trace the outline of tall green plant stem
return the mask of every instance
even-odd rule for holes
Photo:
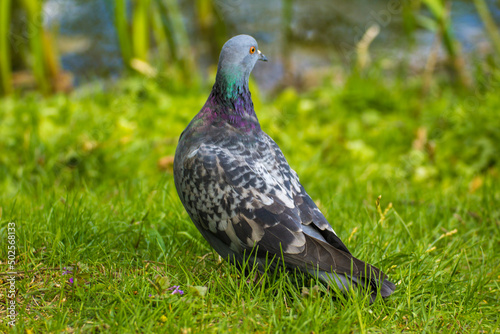
[[[149,32],[148,30],[149,26],[148,21],[150,20],[149,15],[150,4],[150,0],[136,0],[134,3],[133,20],[132,18],[133,28],[132,32],[133,50],[133,57],[147,62],[147,58],[149,49]]]
[[[4,94],[10,93],[12,88],[11,85],[11,69],[10,52],[8,43],[9,37],[9,31],[11,8],[11,0],[2,0],[0,3],[0,92]]]
[[[484,0],[474,0],[475,5],[478,12],[485,26],[486,30],[489,35],[495,49],[496,53],[500,56],[500,33],[498,29]]]
[[[126,0],[115,0],[115,23],[119,42],[124,64],[128,68],[130,68],[131,61],[132,57],[132,48],[131,43],[129,38],[129,34],[127,20],[126,4]]]
[[[49,93],[50,89],[50,83],[47,74],[47,70],[45,67],[43,45],[44,47],[43,36],[42,9],[41,1],[36,0],[23,0],[23,4],[26,11],[29,27],[28,37],[30,46],[32,69],[39,88],[45,94]]]

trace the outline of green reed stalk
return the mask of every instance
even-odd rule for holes
[[[44,93],[49,93],[50,89],[50,83],[45,68],[43,43],[42,3],[37,0],[23,0],[23,4],[27,14],[29,34],[28,36],[32,61],[32,70],[40,90]]]
[[[485,26],[486,30],[489,35],[496,52],[500,57],[500,33],[493,19],[486,3],[484,0],[474,0],[475,5],[478,12]]]
[[[149,50],[149,26],[148,22],[149,20],[150,4],[150,0],[137,0],[134,2],[134,6],[132,22],[132,31],[133,57],[147,62],[147,58]]]
[[[11,10],[11,0],[2,0],[0,3],[0,92],[4,94],[8,94],[12,91],[11,74],[11,63],[10,59],[9,38],[9,30]]]
[[[462,57],[460,44],[456,39],[453,33],[451,22],[449,7],[452,3],[444,0],[423,0],[423,3],[428,7],[432,14],[433,14],[436,26],[441,35],[443,45],[448,54],[451,65],[459,80],[460,85],[463,87],[470,87],[470,79],[465,71],[463,57]]]
[[[132,56],[132,49],[131,42],[128,28],[127,17],[126,4],[126,0],[115,0],[115,24],[119,42],[120,47],[122,55],[123,61],[127,68],[131,68],[130,67]]]
[[[167,17],[171,27],[170,31],[175,45],[176,57],[179,61],[183,72],[184,78],[189,82],[197,81],[197,77],[193,75],[195,66],[195,62],[191,50],[189,38],[183,21],[181,12],[178,4],[178,0],[163,0],[164,3],[167,9]]]
[[[166,61],[170,58],[168,53],[169,51],[169,44],[168,37],[164,28],[163,18],[161,12],[161,7],[154,0],[151,4],[151,21],[152,31],[156,43],[157,51],[158,55],[159,53],[161,61]]]

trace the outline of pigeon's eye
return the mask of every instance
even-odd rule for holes
[[[249,51],[251,53],[249,54],[254,54],[256,50],[256,48],[252,46]]]

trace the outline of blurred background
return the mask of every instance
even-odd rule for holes
[[[498,178],[500,135],[499,109],[500,3],[496,0],[450,1],[440,0],[315,1],[283,0],[250,1],[236,0],[187,1],[181,0],[2,0],[0,11],[0,151],[0,180],[11,195],[26,186],[58,184],[68,187],[101,180],[170,173],[177,139],[183,129],[204,103],[213,83],[219,51],[228,38],[241,33],[253,35],[270,61],[256,65],[251,85],[257,112],[264,127],[277,141],[306,180],[330,175],[328,169],[318,170],[317,165],[336,167],[360,181],[379,180],[390,187],[417,182],[427,185],[460,178],[468,192],[480,188],[486,175]],[[339,185],[335,177],[323,187]]]
[[[49,0],[41,1],[29,0],[17,1],[7,0],[2,3],[2,93],[8,93],[17,88],[36,88],[44,92],[65,91],[93,79],[120,78],[129,69],[143,74],[160,73],[176,68],[187,73],[189,78],[206,80],[206,71],[216,63],[221,46],[231,36],[242,33],[252,34],[272,61],[265,67],[256,67],[256,74],[260,87],[267,91],[292,85],[302,89],[317,85],[326,74],[340,74],[337,66],[349,71],[355,66],[366,68],[375,61],[388,70],[405,71],[408,75],[443,70],[449,71],[455,85],[472,86],[471,70],[475,63],[484,61],[500,51],[500,37],[497,24],[500,19],[499,1],[491,0],[457,1],[424,0],[330,1],[309,2],[294,0],[249,1],[237,0],[178,1],[170,0]]]

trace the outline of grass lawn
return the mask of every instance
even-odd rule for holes
[[[376,72],[364,78],[352,76],[341,88],[329,83],[301,95],[290,89],[264,101],[253,86],[255,107],[264,130],[276,140],[305,187],[352,253],[383,270],[398,287],[392,297],[369,304],[367,294],[355,292],[337,298],[312,278],[297,282],[291,275],[265,276],[244,275],[218,258],[193,225],[178,198],[173,182],[172,161],[179,134],[206,100],[210,87],[186,91],[165,81],[126,79],[109,87],[85,86],[71,95],[43,98],[33,95],[0,99],[0,331],[19,333],[76,332],[169,333],[223,332],[292,333],[398,332],[493,333],[500,329],[500,185],[500,97],[494,88],[464,95],[436,85],[428,97],[421,96],[418,82],[404,81],[387,82]],[[9,230],[15,224],[16,280],[16,327],[8,328],[7,307],[10,286],[8,256]]]

